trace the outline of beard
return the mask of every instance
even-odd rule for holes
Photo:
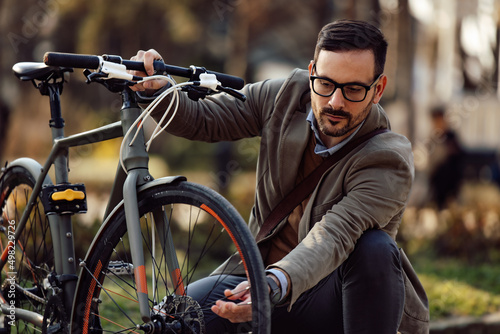
[[[328,136],[335,137],[342,137],[349,134],[361,124],[366,118],[370,111],[372,107],[372,100],[367,105],[362,111],[362,112],[355,116],[351,113],[347,111],[340,109],[334,109],[330,107],[324,107],[320,109],[319,116],[316,118],[319,130],[324,134]],[[336,116],[343,117],[343,121],[334,122],[324,115],[331,115]],[[345,121],[346,123],[342,126],[338,126],[340,123]]]

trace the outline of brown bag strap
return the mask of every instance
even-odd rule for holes
[[[324,173],[333,165],[344,157],[349,152],[354,148],[364,142],[376,135],[390,131],[387,129],[377,129],[360,137],[353,141],[348,142],[347,144],[324,160],[318,167],[303,180],[276,206],[263,223],[256,237],[256,241],[258,242],[271,233],[274,228],[286,217],[304,200],[312,193]]]

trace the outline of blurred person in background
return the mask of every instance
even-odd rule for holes
[[[449,125],[446,119],[445,108],[442,106],[438,106],[431,109],[432,125],[433,125],[432,144],[429,162],[429,180],[431,192],[431,199],[436,205],[438,209],[442,209],[446,208],[448,203],[453,200],[458,196],[463,175],[463,163],[464,153],[457,134]]]

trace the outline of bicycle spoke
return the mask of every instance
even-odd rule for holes
[[[131,332],[135,334],[139,334],[139,333],[131,329],[136,329],[136,327],[133,327],[127,328],[115,322],[100,315],[96,313],[92,313],[93,316],[96,316],[109,322],[121,328],[122,328],[122,330],[117,332],[112,332],[115,333],[120,333],[127,332]],[[109,332],[111,331],[107,331],[105,332]]]
[[[115,290],[105,289],[107,290],[129,300],[137,302],[137,297],[133,295],[125,288],[121,286],[119,282],[115,279],[113,278],[118,278],[118,280],[123,281],[121,282],[130,288],[131,288],[135,290],[135,286],[120,278],[119,277],[121,276],[113,274],[113,277],[109,276],[111,275],[106,275],[108,279],[112,281],[112,283],[123,290],[126,294],[130,296],[131,297],[127,297],[114,291]]]
[[[124,311],[116,301],[107,290],[108,289],[105,289],[99,281],[88,268],[87,266],[83,266],[83,267],[87,272],[94,280],[97,285],[101,290],[102,291],[104,291],[110,299],[118,308],[127,319],[135,326],[136,324],[128,315],[128,313]]]

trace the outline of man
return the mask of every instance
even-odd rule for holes
[[[279,301],[272,314],[272,333],[396,333],[401,321],[405,299],[405,287],[399,251],[394,240],[408,199],[413,177],[412,147],[405,137],[389,131],[374,136],[355,147],[325,172],[312,193],[295,208],[291,214],[258,243],[267,269],[267,274],[279,288]],[[345,145],[378,129],[388,129],[390,125],[385,113],[379,104],[388,80],[383,73],[387,48],[387,43],[378,28],[364,22],[342,20],[326,25],[319,34],[313,61],[309,63],[308,71],[296,70],[285,80],[272,80],[246,85],[242,91],[248,97],[245,103],[224,94],[198,102],[183,98],[182,115],[177,115],[167,130],[172,134],[196,140],[211,141],[236,140],[244,137],[261,136],[260,154],[257,169],[256,201],[248,225],[255,236],[273,208],[325,159]],[[251,308],[236,305],[242,300],[248,303],[250,296],[244,289],[248,283],[236,275],[231,285],[215,299],[221,299],[224,294],[235,302],[217,300],[207,321],[208,332],[223,333],[236,329],[235,324],[251,320]],[[161,57],[155,50],[141,51],[132,59],[143,60],[148,74],[153,74],[152,61]],[[194,296],[201,295],[211,278],[190,285],[190,291]],[[136,85],[135,90],[159,89],[165,84],[162,80]]]

